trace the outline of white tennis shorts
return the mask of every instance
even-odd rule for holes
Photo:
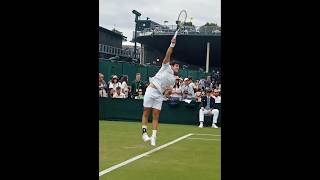
[[[161,110],[163,100],[163,96],[158,89],[154,88],[148,86],[145,93],[143,101],[143,106],[146,108],[154,108],[160,110]]]

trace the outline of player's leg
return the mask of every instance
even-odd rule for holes
[[[150,139],[147,133],[147,127],[149,115],[151,111],[154,99],[151,97],[151,93],[148,87],[147,89],[143,100],[144,112],[143,110],[142,121],[142,138],[145,142],[150,140]]]
[[[145,142],[150,140],[149,135],[148,137],[147,130],[148,118],[152,108],[150,108],[144,107],[144,109],[142,117],[142,138]]]
[[[152,108],[153,108],[153,121],[152,119],[153,125],[153,131],[150,142],[151,142],[151,145],[155,146],[156,144],[156,140],[158,127],[159,121],[159,117],[162,106],[163,98],[161,94],[155,94],[155,97]]]
[[[218,128],[218,126],[216,125],[219,114],[219,110],[217,109],[213,109],[212,111],[213,117],[212,128]]]
[[[155,146],[156,144],[156,139],[158,127],[159,122],[159,118],[160,112],[162,110],[156,109],[154,108],[152,111],[153,119],[152,121],[153,125],[153,129],[151,139],[151,145]]]

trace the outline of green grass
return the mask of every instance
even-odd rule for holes
[[[205,180],[209,179],[214,180],[220,180],[220,175],[221,167],[220,154],[221,142],[219,141],[192,139],[187,138],[153,153],[146,157],[141,158],[104,175],[100,176],[99,180],[136,180],[140,179],[151,180]],[[99,132],[100,136],[99,141],[99,172],[114,165],[122,162],[155,148],[148,142],[146,143],[141,140],[141,123],[136,122],[110,121],[99,121]],[[186,125],[164,124],[160,123],[157,135],[157,147],[187,134],[192,133],[211,134],[220,135],[220,129],[214,129],[207,127],[200,129],[196,126]],[[220,139],[220,136],[205,136],[193,135],[189,138]],[[153,125],[149,122],[148,129],[148,134],[151,135]]]

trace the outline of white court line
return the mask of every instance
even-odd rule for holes
[[[208,134],[192,134],[194,135],[198,135],[211,136],[222,136],[220,135]]]
[[[161,149],[173,144],[186,138],[194,134],[191,133],[176,139],[170,142],[153,149],[149,151],[134,157],[123,162],[119,164],[113,166],[109,168],[99,172],[99,176],[101,176],[114,170],[130,163],[143,157],[148,155]]]
[[[188,138],[186,139],[192,139],[203,140],[207,140],[207,141],[211,140],[218,141],[222,141],[219,139],[214,139],[200,138]]]

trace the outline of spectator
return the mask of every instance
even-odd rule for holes
[[[198,90],[202,90],[201,89],[200,85],[199,80],[196,80],[194,87],[194,91],[197,92]]]
[[[128,82],[128,77],[129,76],[125,75],[122,77],[121,86],[122,92],[124,93],[126,98],[128,97],[128,91],[129,93],[128,84],[127,86]]]
[[[173,100],[180,100],[182,99],[182,95],[180,83],[179,80],[180,82],[180,78],[178,77],[177,76],[175,84],[172,89],[171,98]]]
[[[211,81],[211,76],[207,76],[207,80],[206,80],[204,85],[206,90],[206,88],[212,89],[213,87],[213,85]]]
[[[188,77],[189,85],[190,86],[194,89],[195,87],[195,83],[192,82],[192,77],[190,76]]]
[[[207,80],[203,79],[200,79],[199,83],[199,87],[203,90],[205,89],[205,81]]]
[[[119,85],[117,88],[116,86],[116,91],[113,95],[113,98],[125,98],[125,94],[121,92],[121,88]]]
[[[120,87],[121,90],[121,84],[122,83],[118,82],[118,78],[115,74],[112,78],[111,82],[109,84],[109,90],[111,98],[112,96],[116,90],[117,87]]]
[[[107,92],[108,86],[104,80],[104,75],[100,73],[99,74],[99,97],[107,97]]]
[[[220,84],[221,80],[221,78],[219,70],[218,70],[213,74],[213,78],[214,78],[216,83]]]
[[[181,88],[182,94],[182,99],[193,99],[195,96],[193,88],[190,85],[189,87],[189,82],[190,82],[188,78],[185,78],[184,81],[184,83]]]
[[[199,111],[199,121],[200,123],[199,128],[203,128],[204,115],[213,115],[212,129],[213,128],[218,128],[218,126],[216,125],[219,114],[219,110],[218,109],[214,109],[215,100],[214,98],[210,96],[211,91],[209,89],[207,92],[207,95],[202,97],[201,100],[201,109]]]
[[[144,98],[143,91],[144,90],[140,89],[138,91],[138,96],[135,97],[135,99],[143,99]]]
[[[183,79],[181,78],[179,78],[179,85],[182,86],[183,84]]]
[[[201,102],[201,99],[202,93],[201,89],[198,89],[195,94],[196,102]]]
[[[131,84],[131,91],[133,96],[137,96],[138,94],[139,89],[144,89],[144,85],[145,86],[143,82],[141,80],[141,75],[140,73],[136,73],[136,75],[135,79]],[[144,92],[143,93],[144,95]]]
[[[215,103],[221,103],[221,96],[219,94],[219,90],[218,89],[214,89],[213,92],[213,96],[211,96],[215,99]]]

